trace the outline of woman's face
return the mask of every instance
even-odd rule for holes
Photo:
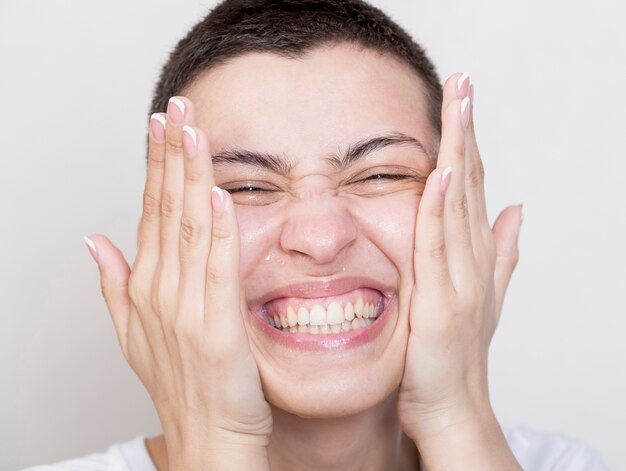
[[[235,203],[241,239],[240,275],[249,311],[244,320],[269,403],[303,417],[332,417],[360,412],[380,402],[397,388],[402,376],[407,343],[409,303],[414,280],[412,260],[416,213],[426,178],[434,166],[435,133],[429,119],[421,82],[408,66],[393,58],[346,45],[317,49],[295,60],[262,53],[247,54],[205,73],[185,93],[195,105],[197,125],[207,133],[214,158],[216,184],[231,192]]]

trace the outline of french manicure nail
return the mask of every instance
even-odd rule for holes
[[[470,110],[468,106],[470,102],[470,98],[466,96],[462,101],[461,104],[461,121],[463,128],[467,128],[469,121],[470,114]]]
[[[519,205],[520,209],[520,226],[523,222],[524,218],[523,204],[521,204]]]
[[[91,239],[86,236],[83,237],[83,238],[91,255],[96,263],[98,263],[98,258],[97,249],[94,243]]]
[[[183,127],[183,132],[187,133],[191,138],[195,146],[197,143],[197,138],[195,129],[190,126],[186,125],[184,126]]]
[[[450,182],[452,170],[452,166],[448,166],[443,170],[441,180],[441,190],[442,194],[445,194]]]
[[[153,138],[158,142],[162,142],[165,140],[165,136],[166,118],[162,114],[158,113],[153,113],[150,117],[150,128]]]
[[[183,121],[186,107],[183,101],[176,97],[171,97],[168,103],[168,108],[167,113],[168,117],[172,120],[173,123],[179,123]]]
[[[469,78],[469,74],[465,72],[459,77],[457,84],[457,97],[460,98],[467,96],[469,89],[463,90],[465,84]],[[471,78],[470,81],[471,83]]]
[[[183,128],[183,145],[186,157],[189,159],[193,159],[197,152],[197,138],[195,129],[191,126],[185,125]]]
[[[212,187],[212,197],[211,197],[213,209],[218,215],[224,212],[224,206],[225,208],[223,190],[217,186]]]

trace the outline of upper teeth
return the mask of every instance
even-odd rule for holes
[[[326,309],[320,304],[315,304],[309,307],[301,306],[297,311],[290,305],[287,306],[286,312],[267,317],[269,317],[269,322],[272,326],[285,328],[290,327],[311,325],[312,326],[337,325],[342,324],[346,321],[351,321],[356,318],[376,318],[376,308],[373,303],[364,302],[362,298],[358,298],[354,304],[348,302],[343,305],[336,301],[331,302]]]

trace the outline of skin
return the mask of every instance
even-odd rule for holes
[[[343,44],[312,50],[296,61],[271,54],[246,54],[201,75],[179,98],[185,113],[170,102],[165,129],[156,119],[151,122],[148,176],[138,236],[138,255],[131,269],[106,236],[93,236],[103,289],[125,357],[150,392],[165,433],[146,442],[158,469],[313,469],[415,469],[416,453],[401,443],[417,446],[428,469],[520,469],[507,445],[490,405],[487,381],[487,351],[501,311],[504,294],[516,261],[521,208],[515,205],[503,211],[492,230],[487,219],[480,161],[472,120],[473,88],[456,73],[445,84],[441,142],[428,120],[422,83],[407,65],[389,56]],[[389,301],[389,317],[373,340],[347,349],[294,350],[271,339],[248,312],[264,302],[268,292],[302,282],[317,281],[305,296],[322,296],[322,287],[356,275],[376,282]],[[394,144],[376,150],[342,169],[329,163],[329,155],[340,154],[360,140],[389,133],[411,136],[422,144]],[[211,156],[235,148],[274,154],[292,169],[282,172],[240,163],[211,163]],[[243,182],[253,182],[258,191],[239,192]],[[181,129],[185,123],[195,129],[196,141]],[[370,178],[382,174],[406,175],[402,179]],[[221,200],[213,185],[232,191]],[[445,167],[453,167],[448,179],[441,180]],[[471,103],[461,112],[464,97]]]

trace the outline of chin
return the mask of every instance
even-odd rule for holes
[[[396,390],[402,379],[408,334],[408,310],[400,309],[396,290],[370,279],[347,277],[321,282],[288,285],[264,294],[249,303],[248,330],[252,350],[258,365],[264,392],[269,403],[285,412],[304,418],[338,418],[357,414],[373,408],[384,401]]]
[[[403,365],[403,359],[388,367],[372,368],[363,367],[353,369],[349,371],[331,373],[322,378],[303,375],[295,371],[292,378],[285,375],[279,378],[261,368],[261,376],[267,401],[273,406],[298,417],[312,419],[325,419],[338,418],[356,415],[374,408],[385,401],[398,387],[402,377]]]

